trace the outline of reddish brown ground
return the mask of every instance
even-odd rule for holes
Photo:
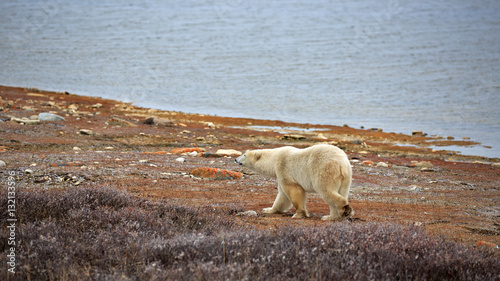
[[[249,149],[268,148],[290,145],[305,147],[321,142],[332,143],[345,150],[353,162],[354,179],[350,199],[355,212],[355,221],[384,221],[421,225],[431,232],[465,244],[474,245],[481,240],[500,245],[500,167],[492,165],[500,160],[462,156],[452,152],[431,150],[425,147],[430,143],[434,145],[471,145],[471,141],[452,141],[436,138],[398,134],[333,126],[290,123],[278,121],[217,117],[147,109],[116,101],[66,94],[0,86],[0,120],[0,159],[8,164],[2,168],[2,178],[6,178],[6,171],[19,171],[18,182],[20,188],[62,188],[70,186],[105,185],[127,190],[139,196],[161,198],[177,204],[225,208],[236,213],[252,209],[259,213],[258,217],[236,217],[241,223],[266,228],[289,224],[300,225],[313,225],[329,223],[320,221],[321,216],[328,213],[328,207],[317,195],[311,195],[308,201],[309,219],[295,220],[291,218],[292,211],[285,215],[260,215],[261,208],[271,206],[276,194],[276,181],[265,178],[235,164],[233,158],[211,158],[165,153],[175,148],[184,147],[201,147],[211,154],[222,148],[243,151]],[[219,168],[245,173],[244,178],[235,180],[210,180],[191,177],[188,173],[199,167]],[[38,125],[24,125],[8,120],[12,117],[22,118],[37,115],[42,112],[52,112],[65,117],[67,121],[43,122]],[[146,125],[142,122],[150,115],[172,120],[176,124],[169,126]],[[296,129],[287,133],[304,135],[305,139],[296,140],[284,137],[284,131],[292,127]],[[416,167],[412,161],[429,161],[433,166],[428,168]],[[79,134],[80,129],[93,130],[93,135]],[[248,126],[267,126],[276,128],[258,130]],[[377,167],[378,162],[385,162],[389,167]],[[182,156],[187,160],[182,163],[174,160]],[[130,122],[117,123],[116,118]],[[410,143],[415,146],[399,146]],[[33,173],[24,173],[29,168]],[[372,165],[361,163],[371,161]]]

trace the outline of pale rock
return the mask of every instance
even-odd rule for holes
[[[27,119],[22,119],[14,117],[11,117],[11,121],[13,121],[21,124],[32,125],[40,124],[40,121],[38,120],[32,120],[25,118]]]
[[[38,120],[43,121],[65,121],[65,118],[55,114],[51,113],[40,113],[38,116]]]
[[[0,160],[0,167],[5,167],[6,165],[6,163],[4,161]]]
[[[220,149],[214,154],[221,156],[230,156],[234,157],[241,156],[242,154],[242,152],[232,149]]]
[[[186,161],[185,158],[181,157],[178,158],[174,160],[179,163],[184,163]]]
[[[257,217],[258,215],[256,211],[250,210],[248,211],[242,212],[237,214],[237,216],[242,216],[253,217]]]
[[[389,167],[389,165],[388,164],[383,162],[380,162],[375,166],[380,167]]]

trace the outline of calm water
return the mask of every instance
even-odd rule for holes
[[[325,124],[376,127],[389,131],[409,133],[414,129],[445,136],[468,137],[494,148],[475,147],[460,150],[464,153],[500,157],[500,1],[430,1],[365,0],[333,1],[194,1],[30,1],[15,1],[3,0],[0,5],[0,84],[63,91],[128,101],[143,106],[180,111]]]

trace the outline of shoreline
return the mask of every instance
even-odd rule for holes
[[[210,158],[188,153],[183,155],[172,153],[175,148],[197,148],[211,155],[222,149],[246,150],[291,145],[302,148],[318,143],[333,144],[346,151],[353,166],[353,185],[351,189],[350,200],[356,213],[354,223],[375,222],[390,222],[421,226],[431,233],[465,244],[474,245],[481,240],[500,245],[500,236],[498,200],[499,196],[500,159],[477,156],[464,156],[451,151],[433,150],[427,145],[470,145],[475,143],[469,140],[451,140],[419,135],[408,135],[330,125],[290,123],[274,120],[212,116],[144,108],[113,100],[32,89],[0,86],[1,119],[0,158],[7,165],[1,168],[2,173],[13,170],[24,174],[18,181],[21,190],[44,188],[60,188],[108,185],[140,197],[162,199],[181,205],[257,211],[257,217],[234,217],[242,224],[264,229],[287,225],[324,225],[320,216],[328,212],[328,207],[319,197],[311,195],[307,206],[312,218],[303,220],[292,220],[290,211],[283,215],[262,215],[259,210],[272,204],[276,193],[276,182],[254,174],[234,164],[234,159],[227,157]],[[229,170],[244,174],[243,178],[230,180],[202,179],[191,175],[191,171],[202,166]],[[33,125],[14,120],[36,116],[46,111],[65,117],[65,121],[42,121]],[[156,118],[150,125],[144,122],[151,116]]]

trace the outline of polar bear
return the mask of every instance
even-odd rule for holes
[[[278,194],[272,207],[263,209],[263,213],[284,213],[294,205],[296,212],[292,218],[301,218],[310,217],[305,207],[306,199],[306,193],[318,193],[321,197],[330,207],[330,215],[323,216],[321,220],[337,220],[351,217],[354,213],[348,201],[348,195],[352,178],[352,171],[350,163],[346,154],[336,146],[324,144],[318,144],[305,149],[300,149],[290,146],[273,149],[251,150],[246,152],[235,160],[238,164],[246,167],[262,175],[278,179]]]

